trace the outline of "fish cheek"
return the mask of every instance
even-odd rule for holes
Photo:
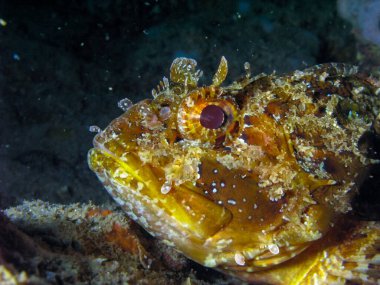
[[[230,170],[217,162],[215,162],[204,158],[200,166],[200,177],[197,182],[200,188],[202,188],[206,197],[218,205],[222,205],[232,213],[233,219],[231,226],[236,228],[236,230],[260,230],[272,225],[281,223],[282,219],[281,210],[284,200],[272,201],[268,197],[266,188],[260,188],[253,174],[243,170]]]

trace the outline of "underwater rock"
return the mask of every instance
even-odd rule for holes
[[[338,0],[337,3],[338,11],[340,16],[348,21],[353,25],[355,33],[359,39],[370,42],[379,46],[380,46],[380,28],[379,24],[380,18],[380,0],[363,0],[359,1],[355,0]]]
[[[151,240],[146,240],[143,233],[118,209],[102,209],[92,204],[84,204],[60,205],[39,201],[32,201],[6,210],[0,214],[0,284],[7,284],[138,284],[180,284],[184,282],[194,282],[189,284],[199,284],[196,277],[191,273],[189,268],[183,271],[183,257],[172,257],[172,270],[161,261],[164,255],[169,255],[172,249],[168,250],[166,246]],[[201,284],[210,284],[206,282]]]
[[[356,59],[362,70],[364,70],[368,73],[376,74],[377,78],[380,74],[380,24],[380,0],[365,0],[361,1],[349,0],[338,0],[338,11],[340,16],[351,23],[353,27],[353,33],[357,39],[356,48],[357,54]]]

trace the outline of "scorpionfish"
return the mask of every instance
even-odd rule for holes
[[[378,162],[365,148],[362,137],[370,135],[380,136],[380,89],[376,80],[360,75],[356,67],[337,63],[324,64],[280,76],[275,74],[251,76],[249,63],[243,65],[246,71],[242,78],[227,86],[222,86],[228,71],[227,61],[223,56],[210,86],[199,86],[198,82],[202,74],[193,58],[176,58],[171,65],[170,78],[164,78],[152,92],[153,98],[133,104],[126,99],[120,103],[126,111],[96,135],[88,155],[89,165],[113,198],[125,211],[127,215],[151,234],[198,263],[238,277],[249,282],[271,284],[378,284],[380,274],[379,239],[379,224],[374,221],[361,221],[352,214],[351,200],[368,174],[369,167]]]

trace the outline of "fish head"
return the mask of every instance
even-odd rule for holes
[[[133,105],[93,138],[94,148],[89,151],[88,160],[90,168],[94,171],[109,193],[128,215],[150,233],[176,248],[190,258],[206,266],[238,271],[255,271],[277,265],[297,255],[325,234],[332,225],[337,211],[335,205],[325,198],[336,193],[335,188],[340,177],[321,168],[317,156],[329,155],[328,151],[308,153],[306,146],[302,150],[296,149],[295,142],[309,137],[315,143],[319,133],[305,133],[302,138],[292,136],[294,125],[289,114],[302,111],[305,117],[316,110],[312,101],[298,99],[295,112],[289,94],[300,92],[299,87],[286,84],[286,79],[272,76],[247,77],[226,87],[220,87],[227,74],[227,62],[223,57],[211,85],[198,87],[198,80],[202,73],[196,69],[196,63],[193,59],[179,58],[173,62],[169,79],[164,79],[153,93],[154,99],[147,99]],[[340,197],[344,196],[343,190],[339,188]]]

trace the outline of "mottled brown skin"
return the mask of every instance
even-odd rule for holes
[[[359,149],[358,142],[365,132],[376,135],[373,125],[380,110],[379,88],[369,80],[358,75],[356,69],[343,64],[327,64],[281,76],[271,75],[247,76],[225,88],[220,86],[227,74],[227,61],[223,58],[210,86],[198,87],[197,82],[202,73],[195,70],[196,61],[184,58],[176,59],[171,66],[170,81],[165,78],[153,92],[154,100],[145,100],[134,105],[94,138],[94,148],[89,153],[89,164],[112,196],[125,210],[127,214],[152,234],[162,239],[190,258],[204,265],[234,274],[246,280],[278,284],[326,284],[334,282],[341,285],[347,280],[376,282],[378,257],[379,229],[376,223],[355,222],[350,215],[351,200],[366,173],[368,166],[376,161],[370,159]]]

